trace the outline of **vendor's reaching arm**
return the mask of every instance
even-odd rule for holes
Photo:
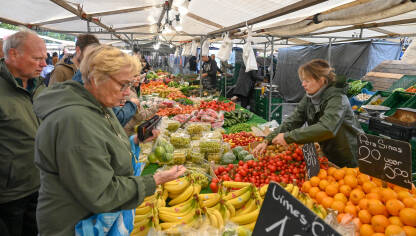
[[[307,100],[306,95],[300,102],[291,116],[286,119],[280,126],[268,135],[265,139],[268,143],[271,143],[274,137],[280,133],[284,133],[298,128],[303,126],[302,125],[306,122],[306,108]]]
[[[317,123],[309,126],[296,129],[290,131],[285,133],[285,139],[287,143],[296,143],[301,144],[313,142],[319,142],[334,138],[337,134],[344,121],[343,117],[344,117],[347,110],[349,106],[348,100],[340,95],[331,98],[325,108],[324,113]]]

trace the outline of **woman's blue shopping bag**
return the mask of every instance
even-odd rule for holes
[[[76,236],[129,236],[133,229],[135,209],[130,210],[122,210],[117,212],[107,213],[102,213],[94,215],[90,217],[79,222],[75,227]],[[138,162],[138,158],[140,153],[140,147],[134,143],[134,136],[131,136],[130,139],[131,147],[133,155],[132,160],[132,164],[134,171],[134,176],[139,176],[141,172],[142,163]]]

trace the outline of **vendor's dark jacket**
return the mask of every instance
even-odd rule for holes
[[[59,61],[56,64],[54,69],[51,73],[49,82],[49,86],[53,85],[54,83],[63,82],[69,80],[71,80],[77,71],[77,69],[76,65],[72,62],[70,58],[64,58]]]
[[[317,111],[310,98],[305,95],[300,102],[292,115],[284,121],[280,127],[270,134],[266,139],[270,142],[279,133],[285,133],[284,138],[287,143],[295,143],[302,144],[314,142],[319,142],[323,152],[330,161],[340,167],[357,167],[357,136],[362,130],[359,123],[355,117],[343,88],[338,88],[333,85],[326,87],[322,94]],[[308,126],[302,127],[306,121]]]
[[[45,88],[42,77],[29,79],[27,89],[23,88],[21,83],[18,83],[19,79],[16,78],[11,74],[6,65],[4,59],[0,59],[0,64],[0,204],[23,198],[37,191],[39,187],[39,172],[34,163],[34,155],[35,135],[40,123],[33,110],[33,98],[37,96]]]
[[[203,72],[208,74],[207,77],[201,79],[207,84],[207,86],[211,88],[215,88],[216,86],[217,76],[216,78],[217,70],[217,63],[209,57],[208,56],[209,60],[206,62],[204,62],[202,66]]]
[[[240,95],[245,97],[249,97],[250,94],[254,88],[256,81],[261,81],[261,77],[259,75],[258,77],[258,72],[257,70],[253,70],[248,72],[245,72],[246,68],[243,63],[239,71],[239,75],[237,81],[236,86],[234,89],[234,94],[236,95]]]
[[[143,200],[147,196],[154,194],[156,186],[153,176],[133,176],[132,157],[130,144],[127,136],[110,107],[105,109],[80,83],[71,80],[56,85],[45,90],[34,102],[34,109],[37,115],[42,119],[42,123],[37,132],[35,147],[35,162],[40,170],[40,185],[37,212],[38,227],[40,235],[45,236],[74,235],[74,226],[81,220],[98,213],[111,212],[124,209],[135,209]]]

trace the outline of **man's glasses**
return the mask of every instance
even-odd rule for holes
[[[110,75],[108,75],[111,80],[112,80],[121,86],[120,91],[125,91],[127,89],[131,89],[129,88],[133,87],[134,82],[132,82],[124,83],[124,84],[120,82],[115,78]]]

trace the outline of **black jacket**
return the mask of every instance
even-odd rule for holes
[[[234,92],[235,95],[239,95],[247,97],[249,96],[250,92],[254,87],[257,80],[261,80],[261,78],[258,74],[258,71],[256,70],[245,72],[246,68],[244,64],[242,64],[240,70],[239,69],[239,74]]]
[[[204,78],[202,78],[205,85],[205,87],[211,88],[211,89],[215,87],[216,86],[216,82],[217,66],[216,62],[209,57],[209,59],[206,63],[205,61],[202,66],[203,72],[208,74],[208,76]]]

